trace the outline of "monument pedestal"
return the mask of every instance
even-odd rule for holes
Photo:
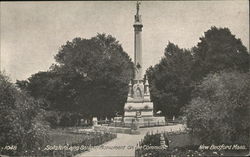
[[[133,81],[129,83],[129,90],[128,95],[127,102],[124,107],[124,119],[125,126],[131,126],[135,122],[138,127],[147,126],[154,126],[159,124],[163,124],[163,122],[165,126],[165,118],[163,117],[159,118],[153,116],[153,104],[150,99],[149,86],[147,78],[146,77],[145,82],[144,82],[142,70],[142,38],[141,34],[143,25],[142,24],[141,15],[139,15],[139,7],[140,3],[137,2],[137,12],[135,16],[135,21],[133,26],[134,28],[134,55],[135,75]]]

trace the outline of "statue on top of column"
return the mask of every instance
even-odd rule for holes
[[[137,15],[139,15],[139,6],[141,3],[137,1]]]

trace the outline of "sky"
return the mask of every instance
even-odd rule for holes
[[[100,33],[104,33],[109,34],[116,38],[128,54],[133,60],[134,35],[133,24],[136,11],[136,1],[101,1],[97,2],[91,1],[75,1],[33,2],[29,2],[0,2],[1,6],[0,11],[1,15],[0,24],[0,44],[1,56],[0,61],[1,69],[10,77],[11,81],[23,80],[40,71],[44,71],[48,70],[52,63],[55,63],[54,57],[58,52],[59,48],[67,42],[77,37],[86,38],[88,39]],[[229,28],[236,38],[240,38],[249,51],[249,2],[246,0],[238,1],[142,1],[140,8],[140,13],[142,17],[143,28],[142,33],[142,43],[143,67],[144,71],[150,66],[158,63],[163,56],[165,47],[169,41],[174,43],[183,48],[190,48],[196,45],[204,34],[212,26]]]

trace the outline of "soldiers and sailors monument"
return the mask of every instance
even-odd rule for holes
[[[129,90],[127,100],[124,107],[124,114],[123,121],[125,125],[130,125],[133,123],[138,125],[138,127],[142,126],[155,125],[164,125],[165,123],[165,117],[156,117],[154,116],[153,107],[153,103],[150,98],[149,86],[147,78],[146,78],[144,82],[143,76],[143,72],[142,67],[143,63],[142,58],[142,30],[143,26],[142,22],[142,18],[139,11],[140,11],[140,2],[137,1],[136,8],[137,9],[136,14],[134,17],[135,20],[133,25],[134,29],[134,56],[135,74],[134,79],[130,81],[129,86]]]

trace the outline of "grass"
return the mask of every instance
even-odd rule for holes
[[[71,132],[58,131],[54,130],[49,132],[49,135],[51,139],[51,144],[49,145],[59,145],[59,144],[61,145],[77,143],[80,143],[85,140],[89,138],[92,138],[93,136],[94,135],[83,134],[69,133]]]
[[[100,137],[100,138],[108,135],[108,133],[103,134],[103,133],[91,131],[87,131],[77,132],[77,129],[75,128],[67,128],[61,129],[61,128],[59,129],[54,129],[50,131],[49,132],[50,141],[50,145],[63,145],[67,144],[71,145],[72,144],[83,143],[83,141],[88,141],[91,139]]]
[[[85,146],[90,146],[88,145],[94,146],[99,145],[115,138],[116,138],[116,134],[91,131],[82,131],[80,132],[77,130],[81,128],[60,128],[58,129],[54,129],[49,131],[50,142],[49,145],[52,146],[63,146],[67,145],[72,146],[80,146],[84,145]],[[69,155],[66,155],[67,156],[73,156],[82,152],[86,151],[86,149],[82,150],[77,149],[73,151],[69,150],[65,151],[60,150],[50,151],[43,151],[41,155],[46,156],[55,156],[53,157],[65,156],[65,155],[65,153]]]

